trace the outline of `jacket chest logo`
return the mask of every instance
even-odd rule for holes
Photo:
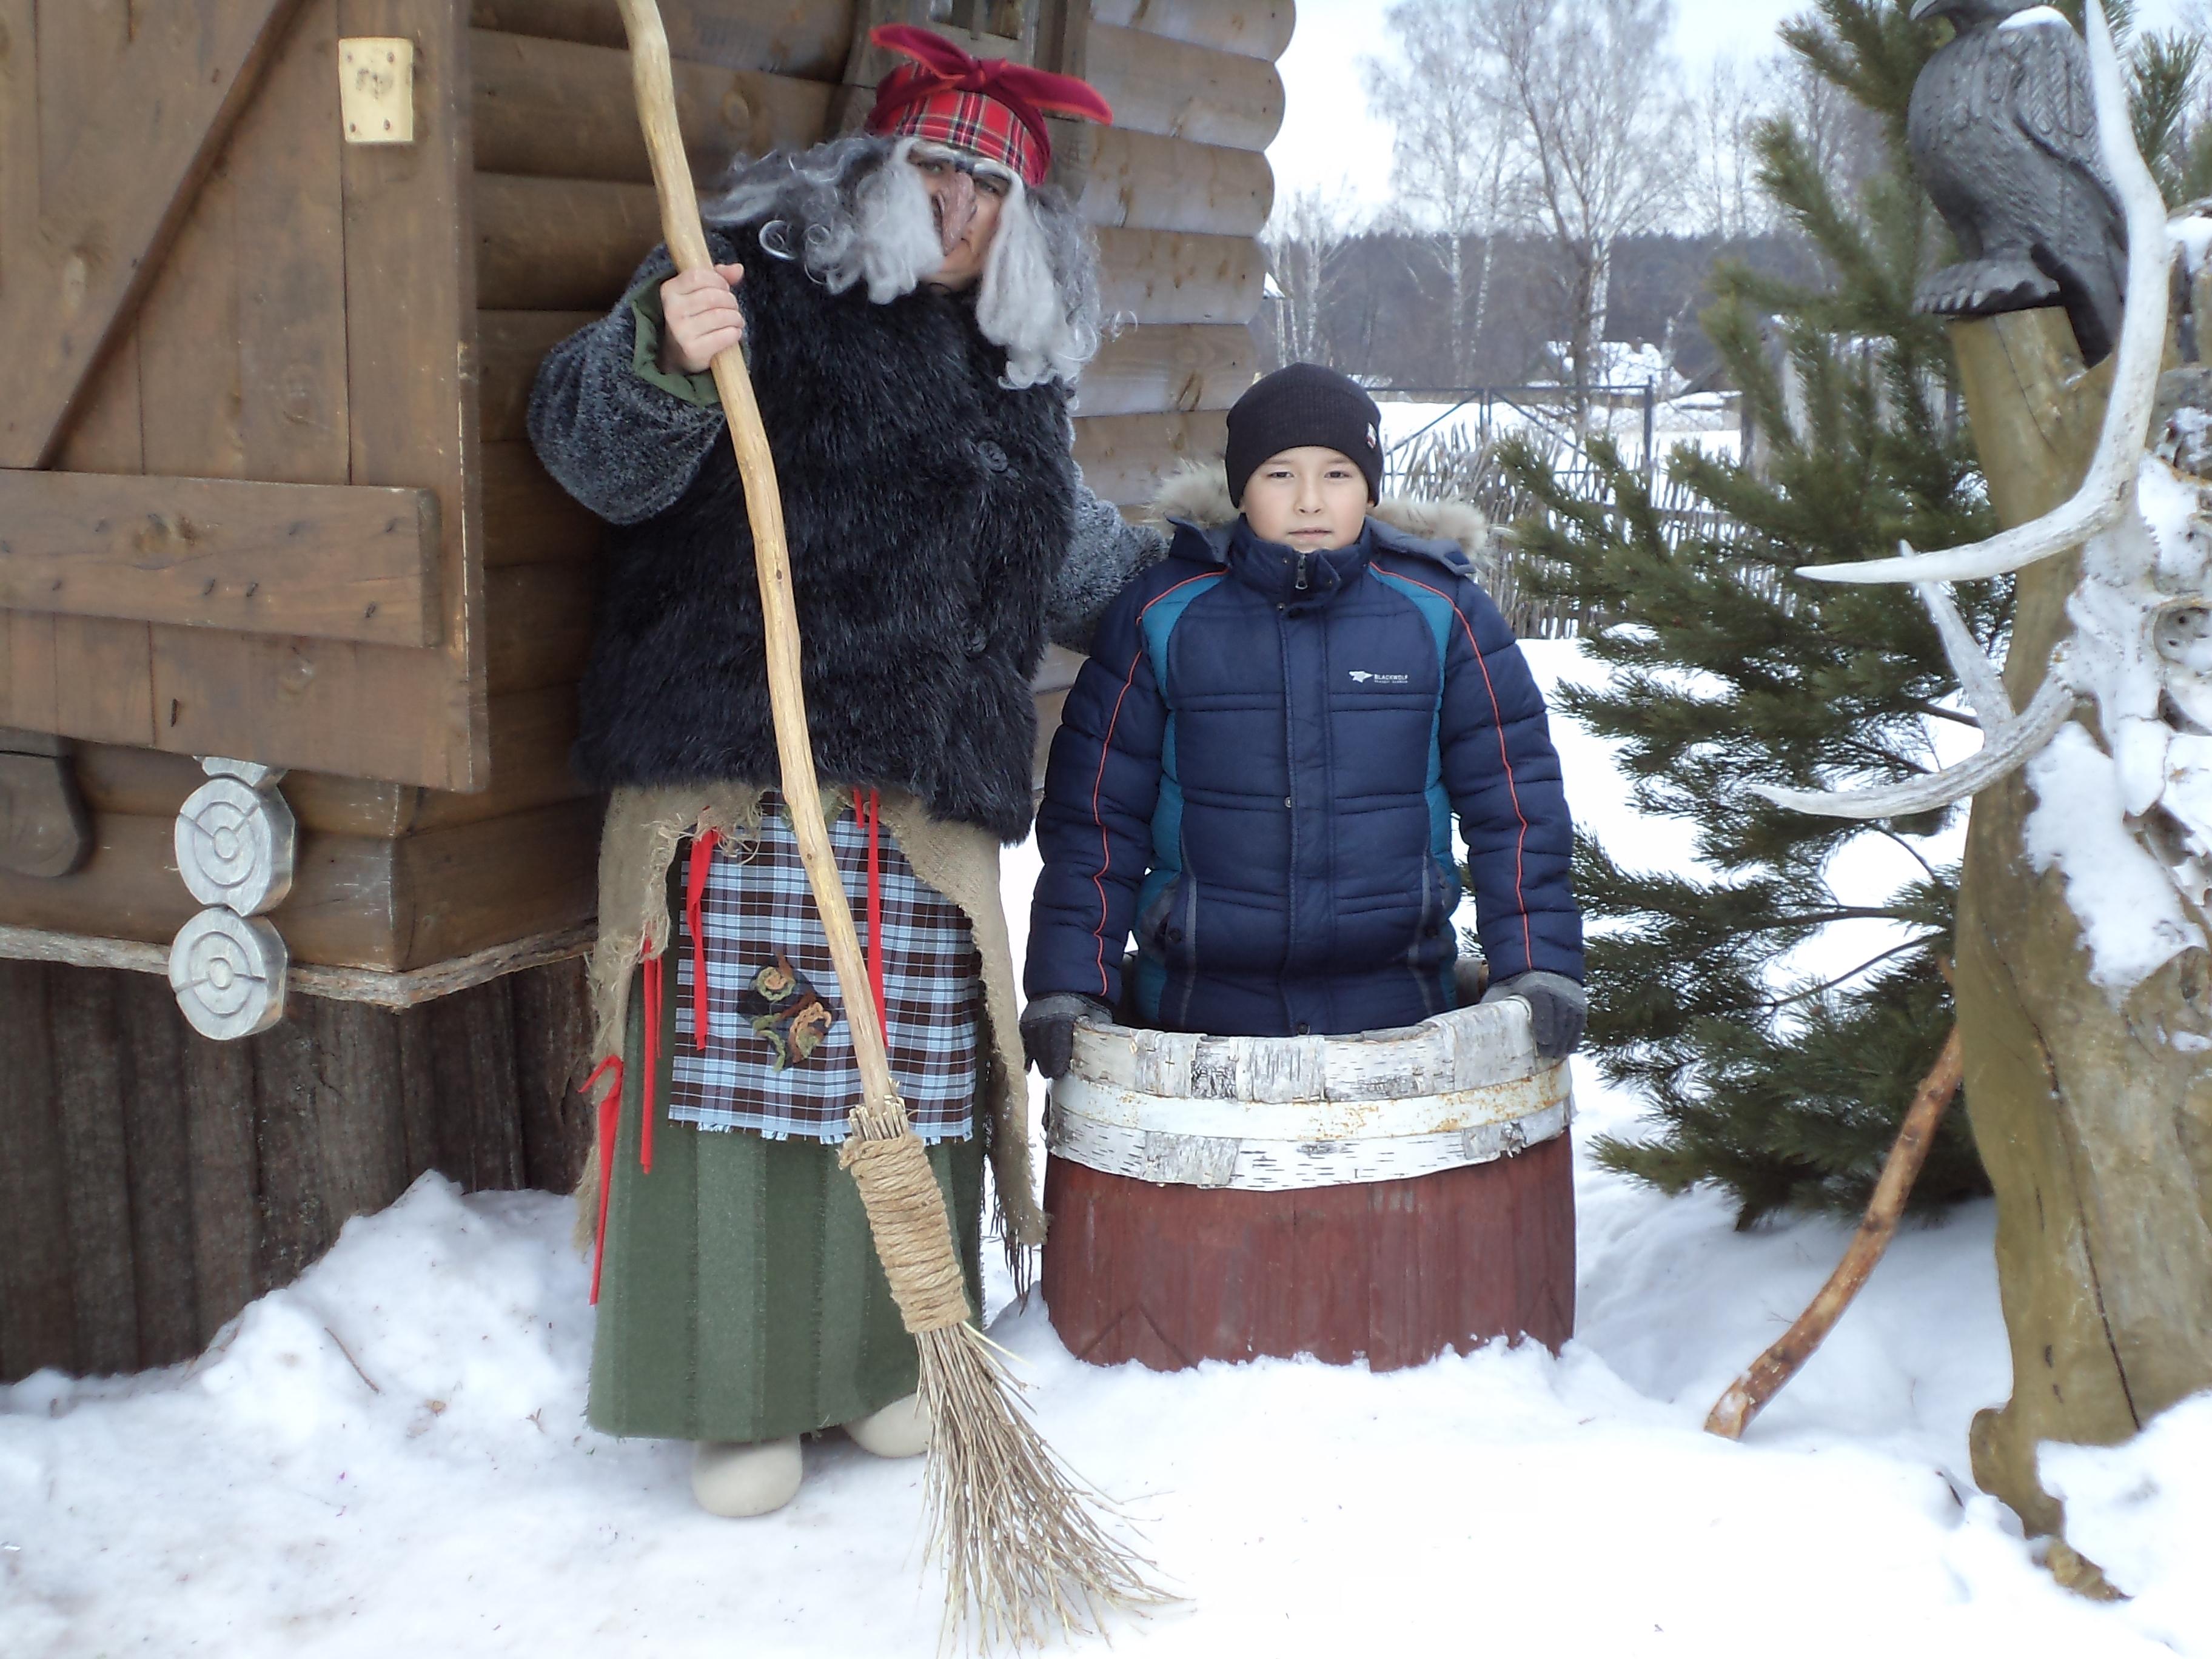
[[[1411,684],[1411,675],[1404,673],[1379,673],[1361,670],[1349,671],[1349,677],[1354,683],[1361,685],[1388,686],[1402,686]]]

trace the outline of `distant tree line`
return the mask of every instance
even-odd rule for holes
[[[1442,234],[1401,229],[1351,234],[1330,244],[1308,282],[1286,281],[1279,252],[1276,280],[1282,295],[1270,302],[1258,330],[1267,368],[1297,360],[1316,361],[1388,386],[1502,386],[1559,382],[1570,371],[1557,349],[1571,338],[1560,313],[1555,246],[1547,236],[1520,234],[1462,238],[1459,265],[1486,268],[1489,289],[1479,315],[1468,292],[1455,310],[1450,252]],[[1620,239],[1608,263],[1607,335],[1612,340],[1661,345],[1678,374],[1694,385],[1711,375],[1721,362],[1698,318],[1714,300],[1708,279],[1723,258],[1786,283],[1809,282],[1817,270],[1817,258],[1802,239],[1771,233],[1740,240],[1711,235],[1637,234]]]

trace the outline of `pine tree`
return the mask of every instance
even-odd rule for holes
[[[1750,792],[1755,782],[1808,784],[1840,771],[1893,781],[1927,768],[1927,722],[1955,718],[1942,647],[1916,598],[1894,587],[1820,587],[1792,578],[1798,565],[1862,559],[1904,538],[1927,548],[1972,539],[1990,528],[1966,440],[1946,425],[1953,366],[1940,325],[1911,309],[1940,230],[1901,156],[1904,103],[1935,36],[1877,0],[1823,0],[1821,26],[1794,25],[1784,39],[1818,73],[1891,119],[1893,160],[1854,203],[1838,200],[1786,118],[1759,132],[1760,185],[1823,257],[1834,281],[1820,290],[1795,288],[1723,266],[1706,325],[1771,454],[1762,477],[1741,465],[1679,450],[1671,475],[1734,527],[1672,544],[1640,475],[1600,442],[1596,489],[1578,494],[1529,449],[1507,454],[1507,469],[1545,509],[1521,528],[1526,581],[1598,609],[1613,621],[1585,646],[1610,679],[1561,695],[1564,711],[1619,742],[1640,811],[1694,822],[1705,873],[1644,872],[1585,835],[1577,847],[1577,886],[1592,927],[1590,1045],[1603,1073],[1652,1102],[1660,1133],[1643,1140],[1601,1142],[1601,1161],[1673,1192],[1715,1182],[1734,1195],[1743,1226],[1783,1206],[1847,1209],[1863,1205],[1905,1106],[1949,1027],[1950,1006],[1942,974],[1958,872],[1918,851],[1939,822],[1868,827],[1781,811]],[[1905,930],[1904,942],[1830,983],[1778,983],[1786,954],[1838,920],[1884,920]],[[1924,860],[1924,876],[1876,904],[1845,902],[1829,881],[1829,861],[1847,842],[1887,834]],[[1980,1168],[1955,1112],[1916,1192],[1923,1205],[1980,1189]],[[1968,595],[1970,625],[1986,640],[2005,623],[2001,592]],[[1768,328],[1796,371],[1801,413],[1792,418]]]
[[[1735,1197],[1741,1226],[1780,1209],[1863,1209],[1904,1112],[1953,1022],[1945,972],[1959,871],[1930,849],[1953,812],[1871,826],[1783,811],[1751,792],[1753,785],[1900,781],[1933,767],[1932,732],[1972,725],[1924,610],[1909,589],[1807,583],[1795,568],[1974,540],[1995,529],[1957,402],[1954,365],[1942,323],[1911,309],[1919,276],[1955,252],[1911,170],[1903,131],[1913,80],[1948,28],[1911,22],[1899,0],[1821,0],[1782,36],[1802,63],[1882,118],[1890,162],[1850,200],[1838,198],[1803,137],[1781,118],[1759,132],[1760,185],[1823,259],[1828,280],[1806,289],[1723,266],[1706,325],[1766,443],[1761,470],[1681,449],[1670,476],[1730,530],[1674,539],[1640,473],[1599,442],[1595,486],[1563,480],[1532,447],[1508,448],[1506,472],[1542,509],[1520,527],[1523,583],[1607,617],[1585,648],[1610,679],[1561,695],[1564,711],[1619,743],[1640,810],[1694,823],[1704,872],[1649,872],[1585,835],[1577,847],[1577,884],[1592,927],[1590,1044],[1602,1073],[1652,1103],[1656,1133],[1599,1143],[1601,1162],[1672,1192],[1716,1183]],[[2188,129],[2199,67],[2196,43],[2174,36],[2133,42],[2136,124],[2177,198],[2194,188],[2208,146]],[[1835,855],[1864,836],[1883,836],[1912,856],[1920,873],[1881,900],[1843,897],[1830,878]],[[1923,1211],[1987,1189],[1963,1111],[1951,1111],[1913,1194]],[[1834,922],[1887,922],[1891,941],[1839,975],[1791,975],[1787,956]],[[1977,638],[2002,655],[2009,583],[1972,584],[1954,596]]]

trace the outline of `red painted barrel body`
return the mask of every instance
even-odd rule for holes
[[[1106,1174],[1056,1156],[1047,1165],[1046,1206],[1050,1219],[1041,1284],[1056,1333],[1076,1357],[1100,1365],[1136,1360],[1155,1370],[1180,1370],[1204,1360],[1311,1354],[1327,1362],[1397,1370],[1496,1338],[1532,1337],[1556,1351],[1574,1329],[1575,1245],[1571,1140],[1563,1133],[1510,1157],[1408,1179],[1278,1191],[1208,1190]]]

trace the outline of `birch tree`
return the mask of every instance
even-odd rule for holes
[[[1516,129],[1519,155],[1515,178],[1523,210],[1550,242],[1565,315],[1568,367],[1577,420],[1587,422],[1592,364],[1606,336],[1613,250],[1622,237],[1659,227],[1680,201],[1691,123],[1677,88],[1681,71],[1668,45],[1674,18],[1672,0],[1463,0],[1469,35]]]
[[[1366,59],[1362,65],[1370,103],[1396,122],[1391,183],[1398,208],[1411,227],[1434,233],[1449,297],[1449,354],[1452,384],[1465,386],[1473,376],[1474,355],[1488,318],[1498,235],[1509,226],[1519,167],[1517,122],[1495,78],[1495,66],[1483,48],[1474,13],[1464,0],[1397,0],[1383,18],[1395,55]],[[1469,271],[1468,243],[1479,238],[1480,251]]]

